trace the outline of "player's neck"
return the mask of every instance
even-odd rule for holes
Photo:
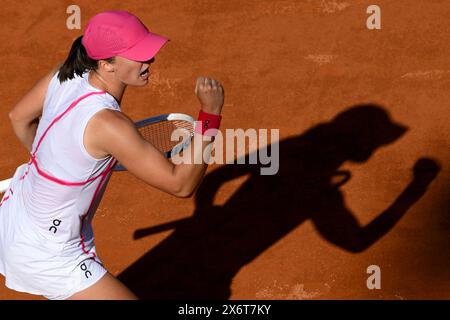
[[[119,104],[120,104],[124,93],[127,86],[119,81],[115,81],[115,79],[111,77],[111,79],[106,79],[99,74],[99,73],[95,71],[91,71],[89,74],[89,80],[90,85],[100,90],[106,91],[116,99]]]

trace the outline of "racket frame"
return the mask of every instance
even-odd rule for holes
[[[195,120],[191,116],[181,113],[171,113],[169,114],[164,114],[141,120],[134,123],[136,128],[138,129],[151,124],[167,120],[170,121],[177,120],[186,121],[192,123],[193,129],[195,125]],[[184,141],[174,146],[171,150],[164,153],[165,158],[170,158],[179,153],[186,148],[191,143],[191,139],[184,139]],[[126,168],[119,164],[115,166],[114,171],[125,171]],[[190,134],[191,138],[192,138],[194,134],[194,129]]]

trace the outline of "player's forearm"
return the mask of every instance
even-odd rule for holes
[[[208,161],[212,146],[212,143],[209,138],[204,139],[203,135],[195,134],[192,142],[189,147],[185,150],[185,154],[183,157],[183,163],[176,165],[174,169],[174,173],[181,182],[180,185],[181,187],[178,196],[183,197],[190,197],[202,180],[208,165],[205,161]]]
[[[32,145],[35,138],[36,133],[39,121],[39,119],[36,119],[30,123],[28,122],[24,122],[15,120],[11,117],[11,121],[13,129],[16,135],[21,142],[27,149],[30,153],[32,150]]]
[[[179,197],[187,197],[191,195],[200,183],[206,171],[211,151],[213,138],[207,136],[212,133],[210,129],[216,130],[220,127],[221,116],[220,116],[224,101],[224,93],[222,85],[216,80],[203,77],[199,77],[196,82],[195,93],[199,100],[201,106],[201,110],[199,114],[198,122],[192,142],[184,154],[182,163],[175,166],[174,171],[177,182],[181,182],[180,187],[181,191],[176,193]]]

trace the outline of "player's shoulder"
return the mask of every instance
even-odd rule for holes
[[[46,91],[51,81],[55,75],[58,71],[59,70],[59,66],[57,66],[53,68],[39,79],[36,84],[35,87],[42,90]]]
[[[122,130],[133,128],[134,130],[134,124],[130,117],[120,111],[109,108],[105,108],[95,113],[91,120],[91,125],[95,127],[99,130],[111,132],[116,133]]]

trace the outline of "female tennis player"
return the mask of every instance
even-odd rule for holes
[[[75,41],[65,62],[39,81],[15,106],[9,114],[16,135],[31,154],[30,162],[18,168],[0,205],[0,272],[5,276],[6,286],[14,290],[43,296],[49,299],[137,299],[129,289],[106,270],[96,252],[91,221],[101,198],[114,165],[119,162],[133,174],[152,186],[179,197],[189,197],[199,184],[208,166],[203,160],[203,153],[210,145],[212,139],[206,139],[205,126],[197,127],[192,142],[184,152],[202,161],[174,165],[140,135],[130,118],[120,112],[120,103],[127,86],[144,86],[149,82],[150,66],[156,54],[168,42],[167,38],[150,32],[135,15],[124,11],[107,11],[94,16],[89,22],[83,35]],[[202,77],[197,79],[195,91],[201,105],[199,119],[209,124],[209,128],[218,129],[224,100],[223,87],[217,80]]]

